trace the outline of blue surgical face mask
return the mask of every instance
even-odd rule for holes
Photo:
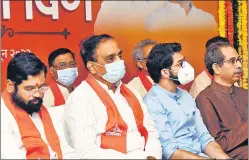
[[[72,85],[75,80],[76,79],[78,75],[78,71],[77,68],[66,68],[68,69],[58,70],[57,71],[58,78],[59,79],[55,80],[66,86],[68,86]]]
[[[119,60],[121,61],[112,62],[114,63],[105,64],[104,66],[96,63],[95,64],[105,67],[106,71],[107,72],[103,75],[102,76],[101,74],[102,78],[111,83],[115,83],[122,79],[124,76],[126,72],[124,62],[124,60]]]

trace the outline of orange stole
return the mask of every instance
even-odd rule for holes
[[[27,159],[38,159],[36,158],[45,159],[50,159],[50,155],[49,150],[47,145],[43,140],[39,132],[26,111],[15,105],[13,101],[12,100],[11,95],[6,91],[5,90],[2,94],[2,98],[3,98],[5,104],[14,117],[16,121],[20,131],[21,137],[23,144],[27,151],[26,154]],[[43,105],[39,113],[42,120],[44,126],[45,134],[49,144],[54,152],[56,152],[59,159],[62,159],[62,155],[59,138],[58,137],[54,128],[53,125],[51,118],[47,110]]]
[[[58,106],[63,105],[65,104],[65,100],[57,84],[56,85],[56,81],[51,77],[49,83],[50,81],[50,85],[49,85],[52,92],[54,96],[54,106]]]
[[[138,72],[138,77],[139,77],[144,87],[147,91],[147,92],[152,88],[152,84],[146,76],[145,73],[144,73],[141,71]]]
[[[116,150],[125,154],[127,153],[126,148],[126,141],[127,129],[128,129],[127,125],[122,118],[115,104],[112,99],[109,95],[98,83],[93,77],[89,74],[86,80],[86,81],[93,89],[106,107],[107,111],[108,119],[106,126],[106,132],[101,135],[101,148],[108,149],[112,149]],[[145,146],[147,141],[148,135],[148,133],[146,129],[143,125],[143,120],[144,118],[142,108],[139,102],[134,94],[123,84],[122,83],[120,90],[121,93],[126,99],[133,111],[137,126],[140,133],[145,139]]]

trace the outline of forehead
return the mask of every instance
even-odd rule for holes
[[[232,47],[230,46],[226,47],[222,47],[221,50],[222,54],[224,55],[225,59],[229,59],[233,57],[237,57],[238,55],[237,51]]]
[[[116,41],[112,39],[108,39],[106,40],[102,42],[101,41],[98,47],[97,46],[96,53],[100,56],[104,56],[114,53],[119,53],[120,49]]]
[[[178,63],[180,60],[184,59],[184,56],[179,52],[175,52],[172,57],[173,59],[173,65]]]
[[[41,71],[39,74],[34,76],[30,75],[27,77],[27,80],[23,80],[21,84],[18,86],[24,86],[22,87],[29,86],[39,86],[45,83],[46,81],[46,79],[44,71]]]
[[[155,45],[156,44],[149,44],[145,46],[144,46],[142,50],[143,50],[143,53],[144,57],[147,57],[149,54],[151,50]]]
[[[71,53],[66,53],[61,55],[60,55],[55,58],[54,63],[55,64],[57,64],[63,62],[67,62],[74,61],[74,59]]]

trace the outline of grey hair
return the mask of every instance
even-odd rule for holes
[[[210,45],[209,46],[206,50],[205,59],[205,64],[208,71],[211,75],[214,75],[214,71],[212,67],[213,64],[215,63],[219,63],[223,61],[224,61],[225,58],[221,50],[222,47],[232,47],[229,43],[225,42],[216,42],[218,43],[214,43]]]
[[[143,47],[148,46],[146,45],[152,44],[156,45],[157,43],[157,42],[151,39],[147,39],[143,40],[137,44],[138,45],[134,48],[133,53],[133,58],[136,62],[140,60],[143,60],[144,59],[143,52]]]

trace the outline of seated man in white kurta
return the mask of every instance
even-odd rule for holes
[[[78,69],[77,69],[75,57],[73,52],[66,48],[59,48],[50,53],[50,54],[48,58],[49,69],[50,73],[49,78],[49,88],[46,92],[43,98],[43,105],[47,108],[64,105],[66,100],[70,94],[74,89],[74,88],[73,84],[78,75]]]
[[[1,95],[1,158],[6,159],[52,159],[57,158],[61,159],[70,158],[77,158],[72,148],[67,143],[64,136],[62,125],[61,123],[55,123],[54,118],[52,118],[46,108],[42,104],[42,99],[47,87],[45,81],[47,72],[46,67],[34,54],[28,53],[20,53],[15,55],[8,65],[7,76],[8,80],[7,83],[7,87]]]
[[[139,69],[138,76],[132,79],[127,85],[134,89],[139,93],[141,97],[144,97],[151,88],[154,83],[149,74],[146,65],[147,59],[149,55],[151,50],[157,43],[157,42],[151,39],[147,39],[140,41],[134,49],[133,52],[133,59]]]
[[[155,125],[148,112],[140,96],[120,81],[126,73],[124,62],[122,59],[122,51],[115,40],[110,36],[105,34],[103,35],[95,35],[86,40],[81,43],[81,55],[85,65],[89,72],[87,79],[80,84],[69,97],[65,105],[65,109],[64,116],[67,129],[68,129],[72,145],[81,158],[94,159],[125,159],[129,158],[138,159],[162,159],[162,151],[158,133],[156,130]]]

